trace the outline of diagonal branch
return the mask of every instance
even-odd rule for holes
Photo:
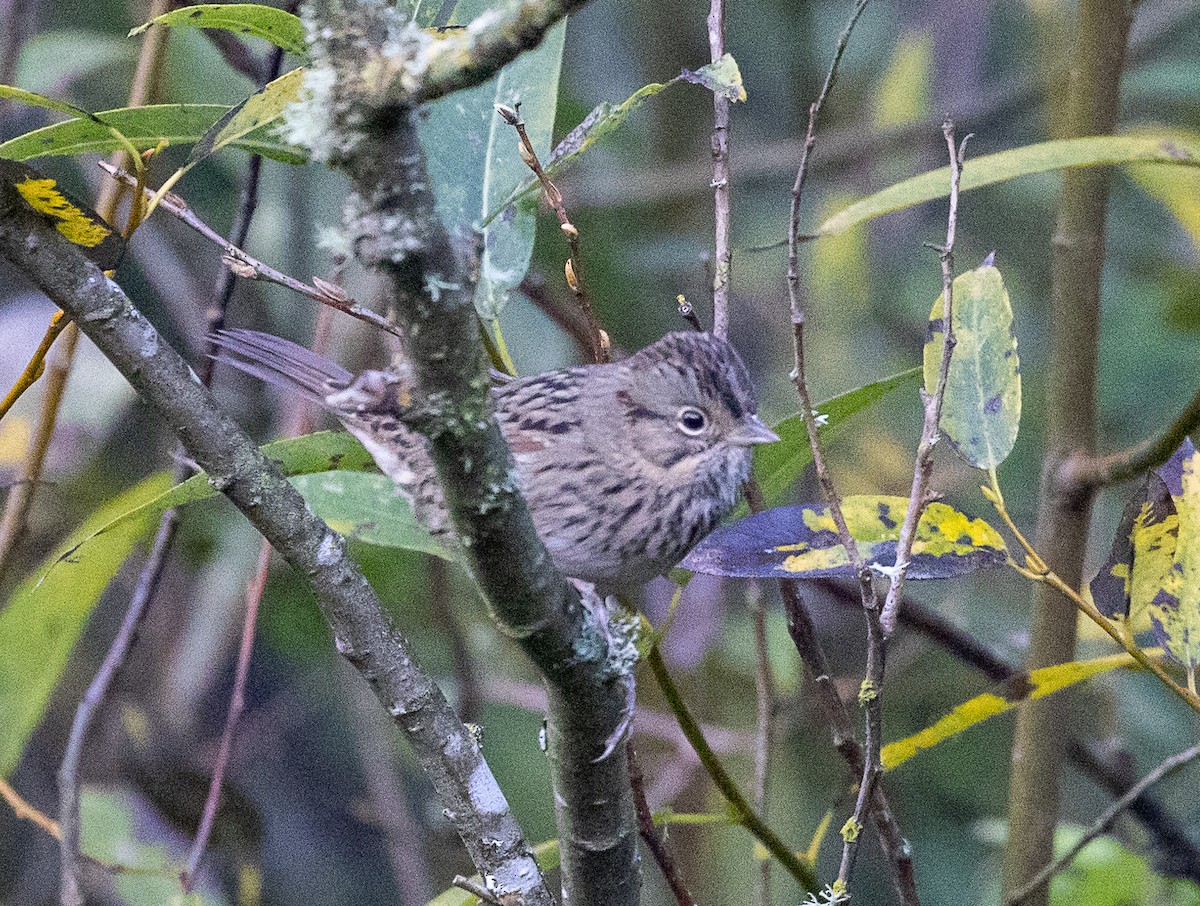
[[[380,104],[380,92],[362,79],[364,57],[406,68],[424,59],[426,35],[416,36],[389,6],[370,0],[314,0],[305,7],[306,25],[318,38],[311,46],[314,72],[334,87],[321,98],[314,97],[295,126],[310,126],[309,141],[350,177],[354,193],[346,205],[347,228],[359,261],[380,274],[394,302],[413,372],[413,389],[428,414],[419,427],[427,438],[455,531],[467,554],[468,566],[498,626],[521,646],[546,679],[549,708],[548,748],[562,856],[564,898],[577,906],[632,906],[638,902],[641,882],[636,849],[638,830],[622,740],[630,722],[633,656],[618,655],[593,612],[558,572],[538,536],[516,484],[510,454],[494,418],[473,300],[474,288],[470,269],[439,219],[416,127],[418,112],[410,102],[483,80],[482,59],[494,70],[578,3],[526,3],[503,15],[486,14],[463,30],[462,42],[478,41],[497,52],[463,58],[463,72],[437,70],[445,54],[435,54],[424,83],[401,105]]]
[[[293,566],[308,577],[341,652],[370,682],[385,708],[395,717],[478,868],[511,890],[523,891],[526,903],[547,906],[553,902],[499,787],[482,757],[477,739],[454,714],[435,683],[413,660],[406,641],[388,622],[379,599],[348,556],[344,539],[311,514],[297,492],[194,378],[187,365],[135,308],[125,294],[50,226],[29,212],[16,198],[0,198],[0,251],[78,323],[153,409],[174,429],[187,452],[208,473],[211,484],[225,494]]]

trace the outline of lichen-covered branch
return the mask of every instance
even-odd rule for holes
[[[621,738],[628,727],[633,649],[621,653],[556,568],[537,535],[518,489],[509,452],[492,414],[488,380],[478,334],[470,266],[438,218],[416,126],[415,101],[482,80],[481,58],[494,70],[577,3],[524,3],[501,20],[490,14],[466,28],[462,40],[493,48],[457,76],[428,62],[447,53],[429,48],[429,35],[415,31],[380,0],[313,0],[302,10],[312,40],[313,84],[322,88],[289,118],[290,131],[350,177],[354,192],[346,206],[346,230],[359,261],[383,276],[405,336],[416,396],[424,414],[418,428],[427,436],[456,534],[466,552],[469,567],[499,627],[519,643],[547,680],[550,717],[548,743],[561,847],[564,895],[574,906],[635,904],[641,891],[636,849],[638,830]],[[376,74],[399,72],[418,80],[406,98],[381,101]]]
[[[386,709],[395,717],[478,868],[507,890],[520,892],[524,903],[548,906],[553,902],[517,825],[473,735],[454,714],[439,689],[410,656],[406,640],[387,622],[379,599],[346,553],[345,541],[309,512],[302,498],[197,381],[188,366],[114,284],[49,225],[25,209],[19,199],[0,198],[0,253],[28,276],[50,299],[70,314],[154,410],[171,426],[190,457],[206,470],[213,487],[223,492],[293,566],[307,576],[342,654],[368,679]]]

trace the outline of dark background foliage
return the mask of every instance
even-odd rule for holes
[[[422,901],[468,865],[422,777],[354,676],[338,659],[303,582],[279,567],[266,591],[244,720],[210,862],[227,885],[260,869],[264,903],[365,903]],[[863,17],[823,124],[805,224],[849,200],[944,162],[943,116],[974,132],[968,156],[1043,140],[1053,132],[1049,99],[1062,89],[1072,3],[1007,0],[878,2]],[[224,502],[189,510],[179,546],[140,640],[94,735],[83,776],[130,792],[135,820],[181,840],[193,828],[230,688],[243,589],[258,551],[253,530]],[[708,318],[711,94],[682,84],[652,100],[560,183],[583,242],[587,287],[614,344],[632,350],[679,326],[674,297],[684,292]],[[1122,172],[1111,198],[1101,367],[1103,448],[1123,447],[1154,431],[1191,395],[1200,359],[1199,182],[1182,173],[1174,194],[1182,222]],[[748,783],[754,707],[754,655],[748,595],[767,594],[772,663],[782,698],[767,814],[785,838],[801,849],[827,808],[844,821],[849,781],[805,690],[773,587],[698,578],[689,586],[666,647],[690,703],[724,743],[726,762]],[[538,744],[540,691],[521,655],[495,631],[462,576],[425,558],[358,545],[355,551],[403,630],[451,695],[476,695],[484,748],[530,840],[554,836],[549,786]],[[803,248],[803,278],[810,302],[810,383],[818,400],[918,364],[929,307],[942,286],[936,255],[922,246],[945,235],[945,204],[928,204]],[[844,2],[773,2],[730,5],[727,35],[749,95],[733,114],[734,244],[738,249],[782,239],[804,122],[847,11]],[[982,902],[995,896],[1012,721],[1001,717],[898,769],[887,789],[914,850],[925,903]],[[1017,523],[1029,529],[1040,464],[1050,246],[1059,175],[1048,173],[969,193],[961,202],[958,264],[967,269],[995,249],[1016,311],[1026,393],[1021,438],[1000,476]],[[173,442],[97,355],[86,355],[71,382],[64,423],[9,587],[74,525],[134,480],[171,465]],[[595,2],[569,23],[556,137],[599,104],[708,61],[703,4]],[[98,110],[124,105],[138,46],[123,34],[146,15],[142,3],[9,2],[0,6],[0,32],[16,29],[25,40],[11,83]],[[1144,0],[1139,11],[1123,98],[1122,126],[1190,124],[1200,119],[1200,11],[1177,0]],[[138,233],[117,277],[160,330],[194,357],[220,258],[179,224],[160,214]],[[327,170],[267,162],[248,251],[297,277],[329,276],[331,256],[322,239],[337,222],[344,186]],[[794,413],[783,251],[735,255],[732,338],[756,374],[768,422]],[[1123,741],[1142,770],[1190,741],[1194,729],[1153,680],[1119,674],[1071,692],[1078,732]],[[885,738],[908,736],[989,683],[920,634],[903,630],[889,651]],[[115,629],[135,573],[127,570],[104,597],[12,781],[36,806],[55,813],[54,774],[74,707]],[[830,450],[840,491],[907,494],[920,410],[912,396],[887,399]],[[911,593],[1014,662],[1022,657],[1029,593],[1019,576],[995,572],[980,580],[910,585]],[[750,839],[739,828],[673,827],[669,836],[702,903],[744,902],[754,881]],[[652,804],[686,812],[721,810],[711,786],[665,716],[652,714],[638,729]],[[234,103],[253,90],[198,32],[172,33],[162,100]],[[0,902],[33,904],[53,899],[57,861],[51,839],[0,810]],[[0,383],[7,387],[25,362],[53,308],[7,268],[0,279]],[[518,297],[502,318],[515,361],[527,373],[580,360],[579,350],[537,305]],[[196,168],[179,191],[217,230],[227,231],[245,169],[245,155],[229,151]],[[313,304],[274,287],[240,285],[230,321],[309,340]],[[809,597],[847,698],[861,678],[862,617],[826,591]],[[262,440],[273,438],[285,400],[223,373],[217,390]],[[545,308],[569,309],[561,237],[545,217],[532,272]],[[934,484],[959,509],[986,515],[975,474],[940,450]],[[36,391],[0,424],[0,476],[15,471],[37,403]],[[386,354],[370,330],[339,318],[333,344],[346,365],[378,364]],[[1063,818],[1087,822],[1106,804],[1092,784],[1069,771]],[[100,176],[88,160],[42,162],[82,197],[92,197]],[[869,843],[856,900],[887,902],[889,884]],[[44,112],[9,104],[0,109],[0,141],[39,125]],[[1162,791],[1185,827],[1200,821],[1200,806],[1178,778]],[[1094,516],[1097,539],[1115,527],[1125,490],[1105,494]],[[647,591],[649,612],[660,617],[671,590],[664,580]],[[394,767],[403,781],[383,799],[371,775]],[[351,267],[346,284],[363,301],[373,298],[373,284]],[[452,622],[464,641],[474,694],[450,643]],[[647,903],[669,902],[653,867],[647,866]],[[647,680],[639,700],[652,713],[666,710]],[[835,864],[834,836],[822,852],[822,876]],[[1120,824],[1124,839],[1137,851],[1141,831]]]

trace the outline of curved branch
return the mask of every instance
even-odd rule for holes
[[[1136,477],[1149,470],[1165,463],[1188,435],[1200,425],[1200,391],[1199,390],[1162,434],[1155,438],[1150,438],[1128,449],[1103,456],[1091,457],[1078,454],[1068,459],[1063,465],[1063,479],[1067,487],[1082,489],[1096,489],[1113,485]]]
[[[173,429],[189,455],[208,473],[210,483],[227,497],[293,566],[308,577],[322,611],[332,629],[338,649],[369,681],[386,709],[395,717],[479,870],[496,878],[502,889],[522,892],[528,905],[551,906],[552,898],[473,734],[460,722],[431,678],[412,660],[406,640],[388,623],[379,599],[348,556],[344,539],[311,513],[298,493],[195,379],[190,368],[132,305],[125,293],[43,220],[30,213],[16,197],[0,198],[0,252],[68,313],[116,366],[141,396]]]

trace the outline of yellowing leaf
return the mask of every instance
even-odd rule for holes
[[[989,262],[956,278],[953,284],[953,326],[957,342],[950,362],[940,427],[958,454],[976,468],[989,469],[1001,463],[1011,451],[1018,433],[1021,407],[1021,381],[1012,311],[1001,275]],[[925,389],[933,393],[940,369],[944,338],[944,299],[940,295],[932,307],[924,350]]]
[[[1200,664],[1200,455],[1187,438],[1170,459],[1157,472],[1170,492],[1178,518],[1178,531],[1174,551],[1174,562],[1166,580],[1150,600],[1148,608],[1156,633],[1167,652],[1186,668],[1190,688],[1195,688],[1197,668]],[[1135,584],[1137,577],[1135,558]]]
[[[989,718],[1007,711],[1026,701],[1041,698],[1095,675],[1119,667],[1127,667],[1135,663],[1130,655],[1123,653],[1090,660],[1073,662],[1036,670],[1029,674],[1022,673],[1004,683],[999,691],[984,693],[967,701],[929,727],[909,737],[883,746],[880,755],[884,770],[891,770],[922,751],[940,743]]]
[[[745,102],[747,96],[737,62],[731,54],[725,53],[719,60],[706,65],[695,71],[684,70],[680,75],[684,80],[707,87],[716,94],[733,102]]]
[[[777,508],[745,518],[708,536],[680,565],[692,571],[725,576],[795,578],[844,577],[853,575],[848,557],[837,536],[835,522],[826,506],[812,504]],[[973,519],[940,502],[928,505],[918,527],[907,574],[913,580],[951,577],[1006,564],[1005,544],[999,534],[983,520]],[[865,563],[885,568],[894,565],[897,539],[909,500],[903,497],[863,495],[846,497],[841,505],[849,530]]]
[[[28,178],[16,184],[17,190],[31,208],[38,212],[56,219],[56,229],[74,244],[90,248],[99,244],[113,232],[105,224],[94,221],[67,200],[57,189],[55,180],[50,178],[36,179]]]
[[[1194,140],[1180,135],[1129,135],[1105,136],[1051,141],[967,159],[963,169],[960,188],[963,192],[1026,175],[1073,167],[1153,162],[1189,166],[1200,166],[1200,137]],[[825,220],[817,230],[817,236],[841,232],[857,224],[881,215],[948,195],[950,183],[949,167],[943,167],[894,184],[849,206]]]

